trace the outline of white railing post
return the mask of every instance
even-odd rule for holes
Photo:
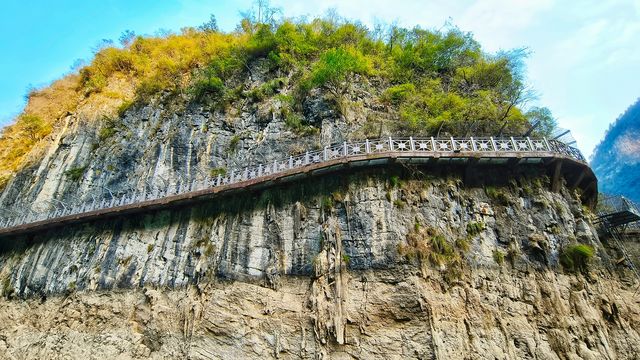
[[[263,170],[263,165],[261,164],[259,164],[258,169],[258,176],[262,176]]]
[[[433,136],[431,138],[432,147],[432,151],[435,151],[433,152],[437,151],[436,142]]]
[[[393,141],[391,137],[388,138],[389,146],[389,151],[393,151]]]
[[[490,140],[493,147],[493,151],[498,151],[495,141],[493,137],[490,137]]]
[[[455,141],[453,136],[451,136],[450,139],[451,141],[452,151],[455,151],[456,150],[455,145]]]
[[[472,138],[474,137],[470,137],[470,141],[472,146],[472,148],[474,152],[477,151],[477,147],[474,139]]]
[[[348,154],[347,142],[345,142],[347,141],[343,142],[343,155],[346,157]]]
[[[543,137],[543,140],[547,147],[547,151],[552,151],[549,142],[548,142],[546,137]]]
[[[309,152],[307,151],[306,150],[305,157],[304,165],[308,165],[309,163]]]
[[[289,158],[289,169],[292,169],[293,167],[293,158],[291,155]]]
[[[365,142],[365,150],[368,155],[370,152],[370,143],[368,139],[366,139]]]
[[[514,147],[514,151],[518,151],[518,147],[516,142],[514,138],[514,137],[511,136],[510,138],[513,146]]]
[[[415,151],[415,144],[412,136],[411,138],[410,136],[409,140],[410,144],[410,148],[412,152]]]
[[[327,146],[325,146],[323,152],[323,160],[326,161],[328,160],[328,150]]]
[[[273,169],[272,173],[275,173],[279,171],[278,161],[274,160]]]

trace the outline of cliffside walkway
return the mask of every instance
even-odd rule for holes
[[[61,207],[47,212],[38,213],[30,212],[17,217],[0,218],[0,237],[20,235],[83,222],[174,207],[211,199],[219,195],[237,191],[252,190],[347,168],[382,165],[395,162],[405,162],[434,165],[443,164],[458,164],[469,166],[488,164],[510,166],[541,164],[549,168],[552,179],[552,188],[558,190],[561,177],[567,180],[569,186],[582,188],[584,196],[593,200],[597,192],[597,180],[579,150],[557,140],[526,138],[390,138],[339,143],[317,151],[311,151],[277,161],[240,169],[233,169],[227,173],[186,184],[182,183],[171,185],[165,188],[131,192],[115,197],[95,200],[86,203],[70,205],[60,202]]]
[[[601,201],[598,207],[598,221],[609,227],[628,226],[637,226],[640,219],[640,206],[621,196],[614,196],[605,198]]]
[[[612,196],[603,199],[598,205],[598,216],[596,223],[600,225],[603,231],[613,240],[620,251],[627,265],[635,275],[638,280],[640,280],[640,272],[634,265],[634,263],[624,245],[622,239],[624,233],[630,230],[636,231],[640,229],[640,206],[622,196]],[[634,294],[640,290],[640,285]]]

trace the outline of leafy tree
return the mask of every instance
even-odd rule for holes
[[[125,30],[120,36],[118,39],[120,44],[124,47],[128,46],[132,43],[136,36],[135,32],[134,32],[130,30]]]
[[[47,135],[51,132],[51,127],[42,120],[39,116],[30,114],[25,114],[20,117],[18,124],[22,130],[31,141],[36,141],[42,138]]]
[[[220,30],[219,29],[215,15],[211,14],[209,20],[198,27],[198,29],[204,32],[217,32]]]
[[[542,136],[550,136],[557,126],[557,122],[548,108],[544,107],[534,107],[525,113],[525,116],[531,125],[531,129],[527,132],[527,136],[532,133]]]
[[[271,7],[270,0],[255,0],[253,8],[247,11],[240,12],[241,18],[242,18],[237,30],[250,34],[253,34],[258,29],[260,25],[266,25],[272,28],[276,28],[278,23],[279,17],[282,13],[282,9],[277,7]]]
[[[371,66],[367,59],[357,50],[353,48],[346,48],[342,47],[327,50],[320,58],[313,68],[310,79],[310,85],[313,87],[324,87],[337,97],[341,97],[349,88],[352,78],[356,74],[369,74],[371,71]]]

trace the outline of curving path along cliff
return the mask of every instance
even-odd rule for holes
[[[511,166],[542,163],[552,167],[552,188],[557,192],[560,176],[564,177],[575,188],[581,188],[584,202],[593,203],[597,196],[597,180],[579,150],[555,140],[524,138],[416,138],[389,138],[335,144],[318,151],[312,151],[271,163],[231,170],[214,178],[209,177],[185,186],[177,184],[173,187],[146,189],[141,192],[131,192],[107,199],[93,199],[92,203],[68,204],[58,201],[61,207],[49,212],[39,213],[32,212],[22,213],[15,209],[8,212],[19,216],[0,218],[0,236],[19,235],[82,222],[185,205],[192,202],[210,199],[214,196],[240,190],[262,188],[277,182],[293,181],[301,175],[311,176],[350,167],[374,166],[397,161],[413,163],[445,163],[457,162],[472,166],[479,164],[504,164]]]

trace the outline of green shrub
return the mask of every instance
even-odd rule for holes
[[[2,284],[2,293],[5,298],[10,299],[14,293],[14,289],[11,285],[10,277],[8,275],[3,279]]]
[[[578,244],[574,245],[571,245],[565,248],[561,251],[560,258],[560,262],[564,268],[570,271],[586,271],[591,260],[595,254],[595,249],[591,246],[584,244]]]
[[[331,48],[324,52],[314,66],[311,73],[308,86],[313,87],[325,87],[336,96],[341,97],[350,85],[353,74],[367,74],[371,72],[371,66],[370,59],[366,57],[357,49],[350,47]]]
[[[239,135],[234,135],[231,139],[229,143],[227,151],[232,154],[236,152],[237,151],[237,147],[241,139]]]
[[[399,177],[400,176],[394,175],[389,178],[391,188],[396,188],[400,186],[401,185],[401,181]]]
[[[33,141],[36,141],[44,137],[49,134],[52,130],[51,126],[44,121],[40,116],[29,114],[22,114],[19,119],[19,123],[22,130],[29,139]]]
[[[254,101],[261,101],[276,94],[277,90],[283,87],[286,83],[286,78],[277,78],[266,82],[260,86],[248,92],[247,96]]]
[[[334,201],[332,196],[323,196],[321,200],[321,206],[324,211],[330,211],[334,206]]]
[[[206,97],[210,96],[215,97],[221,97],[225,91],[225,87],[223,81],[217,77],[213,76],[208,78],[199,80],[194,83],[192,90],[193,96],[196,101],[200,101]]]
[[[303,121],[301,116],[291,111],[283,111],[283,114],[285,122],[285,126],[290,129],[294,132],[300,135],[305,136],[316,134],[321,130],[312,126],[303,124]]]
[[[117,112],[119,118],[121,118],[125,115],[126,111],[130,109],[134,104],[134,101],[123,101],[121,105],[118,107]]]
[[[499,265],[501,265],[504,263],[505,257],[505,253],[502,251],[497,249],[493,251],[493,258],[495,262]]]
[[[501,205],[505,205],[505,206],[510,204],[510,200],[508,196],[506,195],[504,191],[491,186],[485,187],[485,191],[488,197],[492,200],[496,202]]]
[[[222,176],[226,176],[227,172],[227,169],[222,167],[218,167],[210,170],[210,176],[214,178],[218,176],[218,175]]]
[[[104,116],[101,120],[102,126],[98,133],[98,142],[101,143],[110,138],[120,131],[121,123],[116,119],[109,118]]]
[[[101,142],[111,137],[117,133],[117,129],[113,127],[105,126],[100,129],[98,136],[99,141]]]
[[[483,222],[472,222],[468,223],[466,228],[468,236],[473,236],[478,234],[483,231],[486,227],[485,223]]]
[[[296,131],[302,127],[302,120],[301,116],[291,112],[285,112],[284,117],[285,121],[285,125],[289,128],[295,131]]]
[[[343,203],[345,199],[345,194],[342,192],[337,190],[331,193],[332,200],[335,202],[333,203]]]
[[[470,244],[468,240],[463,238],[458,238],[455,243],[456,247],[462,251],[463,252],[468,252],[470,248]]]
[[[215,248],[214,244],[210,243],[208,243],[205,249],[204,254],[207,257],[211,257],[213,254],[215,250]]]
[[[406,83],[391,87],[386,90],[383,95],[383,99],[388,102],[396,105],[404,101],[411,95],[415,92],[416,88],[412,83]]]
[[[80,180],[83,176],[87,168],[87,166],[81,166],[83,167],[78,167],[72,168],[64,172],[64,173],[71,181],[76,182]]]
[[[432,264],[440,266],[441,265],[446,265],[447,261],[451,259],[454,254],[454,250],[452,246],[448,243],[443,235],[438,234],[430,238],[430,243],[432,251],[429,255],[429,259]]]

